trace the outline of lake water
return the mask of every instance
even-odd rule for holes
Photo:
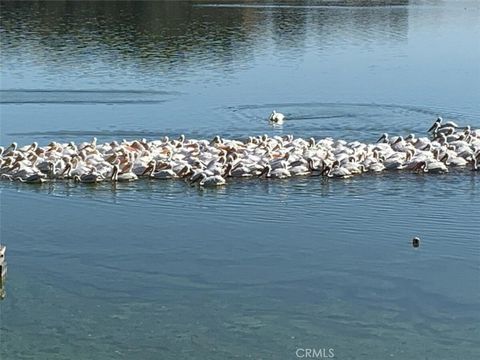
[[[480,177],[469,171],[456,171],[443,175],[384,174],[337,181],[313,179],[231,181],[226,188],[202,191],[180,182],[141,181],[131,184],[89,186],[57,183],[35,186],[1,181],[1,242],[6,244],[9,267],[5,298],[0,304],[0,359],[297,359],[297,349],[333,349],[336,359],[472,359],[480,357],[480,236]],[[346,138],[373,142],[384,132],[401,135],[424,134],[437,115],[480,128],[480,1],[339,1],[135,2],[1,2],[1,43],[0,144],[60,141],[87,141],[95,136],[100,141],[170,136],[242,138],[259,134]],[[271,128],[265,118],[274,108],[288,116],[283,127]],[[411,247],[412,236],[421,236],[420,248]]]

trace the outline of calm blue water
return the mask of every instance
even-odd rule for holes
[[[467,170],[442,175],[384,174],[337,181],[307,178],[282,181],[232,181],[226,188],[202,191],[180,182],[141,181],[131,184],[89,186],[57,183],[37,186],[0,182],[0,240],[7,245],[9,268],[5,299],[0,303],[0,359],[296,359],[297,348],[332,348],[337,359],[473,359],[480,356],[480,246],[477,228],[480,221],[480,177]],[[236,138],[267,133],[374,141],[385,131],[393,134],[424,133],[438,115],[480,128],[480,3],[476,1],[395,1],[385,6],[373,1],[165,2],[1,2],[1,41],[0,144],[60,141],[88,141],[95,135],[100,141],[185,135],[198,138],[213,138],[216,134]],[[265,119],[272,109],[284,112],[288,118],[282,128],[271,128]],[[411,237],[421,236],[421,248],[412,249]]]

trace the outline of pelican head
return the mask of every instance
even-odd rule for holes
[[[415,136],[413,133],[411,134],[409,134],[405,139],[405,141],[414,142],[416,141]]]
[[[274,110],[273,110],[269,117],[269,121],[270,121],[277,124],[282,124],[284,120],[285,116],[281,113],[277,112]]]
[[[331,168],[331,167],[327,165],[328,166],[325,166],[321,173],[322,176],[328,176],[330,174]]]
[[[433,124],[427,131],[427,132],[436,131],[440,126],[443,120],[442,117],[439,116],[435,122]]]
[[[448,143],[448,139],[446,134],[442,133],[440,133],[440,135],[437,141],[442,144],[444,144]]]
[[[36,151],[38,147],[38,143],[37,142],[33,142],[27,151],[31,151],[34,152]]]
[[[268,177],[270,176],[271,169],[272,169],[270,165],[271,164],[267,164],[264,168],[260,173],[258,176],[259,177],[265,176]]]
[[[222,143],[221,138],[218,134],[217,136],[216,136],[212,139],[211,144],[220,144]]]
[[[276,110],[273,110],[269,118],[270,121],[273,121],[277,113]]]
[[[191,185],[195,184],[197,182],[203,180],[206,176],[206,174],[201,171],[195,171],[190,177],[189,179],[188,179]]]
[[[387,133],[383,133],[381,137],[377,140],[377,143],[382,142],[387,143],[388,141],[388,135]]]
[[[4,153],[13,152],[11,153],[15,152],[18,146],[19,145],[15,142],[12,142],[10,146],[7,147],[4,151]]]

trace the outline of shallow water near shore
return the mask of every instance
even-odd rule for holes
[[[480,356],[480,293],[479,270],[480,176],[468,170],[455,170],[443,175],[398,173],[368,174],[345,180],[306,178],[284,180],[233,180],[225,188],[200,190],[181,181],[140,181],[132,183],[88,185],[61,182],[38,185],[0,182],[1,242],[6,244],[9,267],[5,298],[0,304],[0,359],[297,359],[296,349],[333,349],[337,359],[473,359]],[[479,72],[480,5],[474,1],[421,2],[397,0],[386,6],[371,1],[247,2],[181,2],[1,3],[1,41],[0,144],[60,141],[88,141],[95,136],[99,142],[125,139],[187,136],[210,139],[217,134],[238,139],[261,134],[376,141],[382,133],[423,135],[437,115],[480,129]],[[287,114],[284,126],[272,128],[265,119],[273,108]],[[422,238],[418,249],[411,246],[413,236]]]

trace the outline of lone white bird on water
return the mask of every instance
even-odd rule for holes
[[[273,110],[269,118],[269,121],[276,124],[283,124],[285,118],[284,114],[280,113],[281,112],[276,112],[276,110]]]

